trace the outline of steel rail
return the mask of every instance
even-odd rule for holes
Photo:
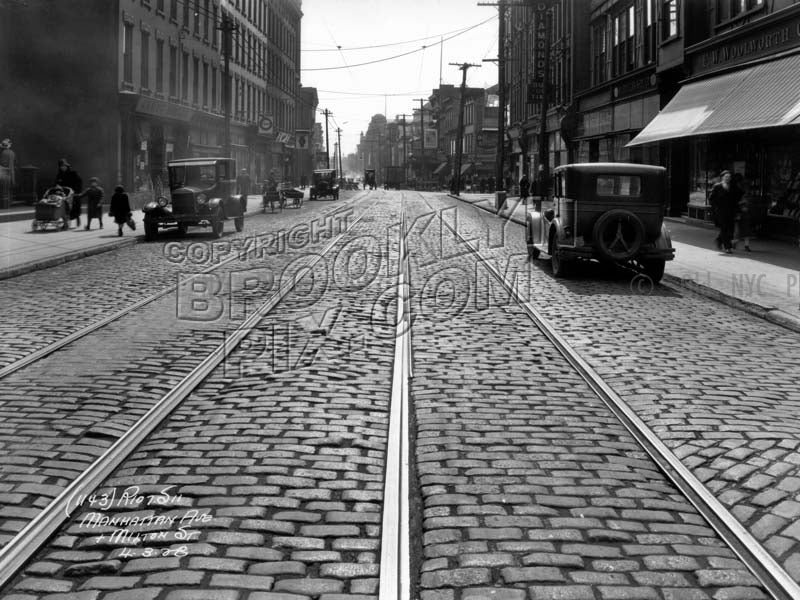
[[[349,227],[330,241],[318,254],[314,254],[310,260],[266,302],[260,307],[169,392],[165,395],[122,436],[97,459],[0,550],[0,587],[5,586],[30,557],[52,536],[71,513],[76,498],[86,497],[104,481],[180,403],[229,355],[250,332],[253,326],[274,308],[337,243],[364,217],[365,211],[350,223]]]
[[[381,550],[378,600],[411,600],[409,498],[409,429],[408,416],[410,365],[410,307],[408,259],[406,244],[405,215],[401,204],[399,236],[399,256],[398,260],[394,358],[385,469],[384,496],[381,535]]]
[[[800,600],[800,586],[766,550],[691,472],[625,402],[557,331],[533,305],[520,295],[517,288],[470,242],[443,220],[442,221],[477,257],[479,261],[501,284],[528,316],[596,394],[610,409],[657,465],[695,507],[775,599],[780,600]]]
[[[176,290],[179,285],[187,285],[195,278],[209,273],[229,263],[242,258],[240,254],[236,254],[199,272],[193,274],[178,284],[171,285],[93,323],[45,346],[0,369],[0,379],[5,377],[55,352],[61,348],[92,333],[134,311],[163,297]],[[332,210],[324,213],[322,219],[327,217],[343,208],[339,206]],[[351,201],[353,205],[361,197],[357,197]],[[249,250],[246,254],[253,252]]]

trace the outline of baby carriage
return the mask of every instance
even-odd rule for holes
[[[65,230],[69,229],[69,216],[70,208],[74,193],[71,188],[58,186],[49,189],[44,193],[43,198],[36,203],[35,208],[35,218],[32,222],[32,231],[45,230],[51,225],[56,229],[60,229]]]

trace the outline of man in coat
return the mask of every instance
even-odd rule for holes
[[[0,207],[6,207],[10,206],[12,199],[12,193],[16,183],[16,158],[15,154],[11,148],[11,140],[7,138],[0,142]]]

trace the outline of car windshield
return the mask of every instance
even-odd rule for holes
[[[215,164],[208,164],[206,165],[185,165],[170,167],[170,185],[171,189],[189,186],[192,187],[205,188],[212,187],[215,182]]]

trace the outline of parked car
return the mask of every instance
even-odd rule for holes
[[[210,227],[215,237],[222,237],[225,219],[233,219],[236,231],[242,231],[247,200],[246,196],[236,194],[236,161],[229,158],[188,158],[168,162],[169,188],[169,197],[162,196],[148,203],[143,207],[145,236],[147,240],[154,240],[157,236],[159,228],[176,227],[181,234],[185,234],[189,226]]]
[[[663,222],[665,203],[666,171],[664,167],[623,163],[585,163],[559,166],[553,172],[553,195],[545,198],[539,210],[532,210],[527,213],[525,235],[529,257],[536,259],[542,251],[550,256],[554,275],[561,278],[567,274],[572,263],[579,259],[593,259],[629,266],[645,274],[655,283],[663,277],[666,261],[675,258],[668,231]]]
[[[323,197],[330,196],[336,201],[339,196],[339,185],[336,169],[321,169],[319,170],[314,170],[312,174],[312,181],[310,191],[310,199],[313,200]]]

